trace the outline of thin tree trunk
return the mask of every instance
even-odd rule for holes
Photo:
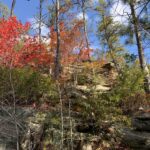
[[[60,83],[57,81],[56,83],[57,85],[59,97],[60,103],[60,108],[61,122],[61,137],[60,150],[63,150],[64,140],[64,121],[63,108],[63,101],[61,92]]]
[[[83,1],[82,4],[83,2],[82,7],[83,18],[84,28],[84,35],[86,42],[86,47],[89,48],[89,45],[87,31],[86,23],[85,10],[85,6],[83,5],[85,5]]]
[[[39,44],[41,44],[41,33],[42,19],[42,4],[43,0],[40,0],[40,2],[39,6],[40,4],[39,9]]]
[[[71,101],[69,97],[69,117],[70,131],[70,150],[73,150],[73,127],[72,123],[71,110]]]
[[[60,74],[60,70],[61,66],[60,61],[61,57],[60,52],[60,35],[59,20],[59,14],[60,4],[59,0],[56,0],[56,25],[57,39],[56,55],[55,62],[55,63],[54,78],[57,79],[58,79],[58,78]]]
[[[82,0],[82,7],[81,5],[83,17],[84,31],[84,36],[86,44],[86,48],[89,49],[89,43],[87,31],[86,18],[85,14],[86,16],[85,9],[85,0]],[[90,55],[88,55],[89,60],[90,59]]]
[[[17,150],[21,149],[19,147],[19,129],[17,124],[16,111],[16,98],[15,89],[12,76],[12,68],[13,58],[10,64],[10,68],[8,69],[10,69],[9,76],[10,83],[12,92],[13,101],[13,105],[14,109],[13,107],[14,111],[13,114],[14,122],[16,130],[16,137],[17,135],[16,141],[17,147],[16,145],[16,150]]]
[[[142,40],[141,35],[139,29],[139,22],[137,17],[136,14],[134,7],[134,3],[132,1],[129,3],[131,11],[132,19],[133,22],[135,35],[138,49],[139,60],[140,62],[140,66],[142,70],[145,74],[145,84],[144,82],[145,91],[146,93],[150,93],[150,73],[147,65],[145,60],[143,47],[142,46]]]
[[[15,8],[16,0],[13,0],[12,3],[11,7],[10,16],[11,18],[13,16],[14,8]]]

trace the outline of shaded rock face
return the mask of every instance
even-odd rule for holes
[[[35,112],[30,108],[17,108],[14,116],[14,109],[10,107],[2,107],[4,108],[0,108],[0,150],[16,150],[17,148],[17,140],[22,150],[27,150],[32,148],[34,150],[39,143],[43,132],[43,122],[44,116],[42,116]]]
[[[16,149],[17,139],[17,138],[20,139],[20,136],[24,134],[23,128],[24,130],[26,125],[24,121],[26,117],[30,116],[32,113],[29,109],[23,110],[25,109],[16,109],[16,115],[14,115],[14,109],[10,107],[4,107],[0,108],[0,144],[1,150],[3,150]],[[18,129],[19,134],[20,135],[18,135],[17,131]],[[17,124],[17,130],[16,128],[16,123]]]
[[[133,123],[133,128],[134,126],[136,130],[146,131],[150,132],[150,113],[145,113],[141,115],[134,118],[133,117],[132,125]]]
[[[150,150],[150,133],[144,132],[135,131],[133,130],[134,131],[128,130],[126,130],[125,133],[124,139],[125,141],[123,142],[127,143],[125,144],[132,148],[139,150]]]
[[[138,116],[134,117],[132,122],[133,128],[134,129],[125,129],[124,132],[123,143],[124,143],[134,149],[141,150],[150,150],[150,113],[148,112],[146,113],[141,114]]]
[[[36,149],[41,140],[42,134],[43,136],[44,128],[44,124],[42,123],[40,123],[36,120],[35,119],[33,123],[31,120],[30,120],[27,131],[23,137],[21,142],[21,146],[22,150],[27,150],[34,149],[32,150]]]

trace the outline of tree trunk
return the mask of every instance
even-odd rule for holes
[[[82,0],[82,6],[81,6],[83,17],[84,31],[84,36],[86,44],[86,48],[89,49],[89,43],[87,31],[86,21],[86,17],[85,14],[86,16],[85,11],[85,0]],[[88,55],[89,61],[90,59],[90,55]]]
[[[135,35],[138,49],[139,60],[140,62],[140,66],[142,70],[145,75],[145,80],[144,85],[145,91],[146,93],[150,93],[150,75],[148,67],[145,60],[143,47],[142,46],[142,40],[141,35],[139,29],[139,22],[137,17],[136,14],[134,7],[134,3],[131,1],[129,4],[130,6],[132,18],[132,23],[133,21]]]
[[[39,9],[39,44],[41,44],[41,34],[42,20],[42,4],[43,0],[40,0]]]
[[[87,31],[86,23],[85,10],[85,3],[86,2],[82,1],[82,9],[83,17],[84,31],[84,35],[86,43],[86,47],[89,48],[89,45]]]
[[[11,18],[13,15],[13,13],[16,2],[16,0],[13,0],[12,3],[11,7],[10,16]]]
[[[60,61],[61,57],[60,52],[60,35],[59,20],[59,14],[60,4],[59,0],[56,0],[56,25],[57,39],[56,55],[55,59],[55,63],[54,78],[57,79],[58,79],[60,74],[61,66]]]

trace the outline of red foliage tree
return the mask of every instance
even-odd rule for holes
[[[6,66],[9,67],[22,67],[26,65],[30,65],[33,67],[38,67],[42,65],[49,65],[51,57],[44,44],[39,44],[37,37],[34,37],[26,36],[28,31],[30,27],[30,24],[28,23],[24,24],[24,25],[14,17],[12,17],[6,20],[4,19],[0,19],[0,65]]]
[[[16,17],[10,17],[10,18],[6,20],[4,19],[0,19],[0,64],[1,66],[10,67],[18,67],[31,66],[35,68],[44,67],[48,67],[54,63],[54,58],[56,47],[56,33],[53,26],[52,28],[51,26],[50,49],[52,50],[48,51],[47,45],[43,43],[39,43],[39,41],[37,37],[28,36],[27,33],[28,32],[30,28],[30,24],[25,22],[24,26],[20,21],[18,21]],[[81,29],[83,25],[83,23],[79,21],[73,23],[71,27],[66,27],[62,21],[60,24],[60,29],[61,43],[60,47],[62,56],[61,63],[64,64],[72,63],[77,61],[78,60],[84,60],[88,59],[91,50],[89,50],[85,49],[85,44],[82,35]]]
[[[64,64],[73,63],[77,61],[80,61],[89,59],[91,50],[86,49],[85,47],[85,43],[82,32],[81,31],[83,26],[83,22],[81,21],[76,21],[74,22],[73,22],[71,27],[69,27],[65,26],[64,22],[61,22],[60,25],[60,36],[61,40],[60,44],[61,56],[61,63]],[[51,29],[51,41],[50,46],[52,51],[55,53],[57,41],[56,38],[56,32],[53,26]]]

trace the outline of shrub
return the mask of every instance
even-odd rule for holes
[[[135,95],[137,93],[144,92],[143,83],[144,76],[142,72],[141,73],[141,69],[136,65],[138,64],[133,64],[135,65],[124,67],[124,70],[123,68],[122,73],[118,78],[115,85],[113,86],[111,91],[107,94],[107,93],[102,96],[106,97],[104,98],[117,103],[124,99],[124,98]]]
[[[97,94],[91,93],[95,91],[90,91],[91,97],[88,97],[88,99],[80,104],[81,105],[85,108],[84,112],[90,113],[88,112],[94,112],[95,116],[98,116],[97,120],[105,119],[107,118],[109,121],[108,117],[112,117],[112,118],[117,120],[122,119],[122,112],[128,111],[129,112],[136,110],[141,106],[143,106],[145,105],[147,100],[146,101],[143,85],[143,75],[139,67],[138,68],[136,64],[126,67],[124,67],[122,74],[119,76],[118,77],[116,81],[114,86],[112,87],[111,91],[104,93],[95,93]],[[137,98],[137,103],[136,101]]]
[[[55,90],[55,86],[50,77],[49,76],[45,76],[42,74],[30,68],[15,68],[13,69],[3,68],[1,66],[0,71],[0,93],[1,101],[6,103],[10,103],[13,102],[14,97],[12,96],[15,96],[16,102],[19,103],[28,103],[28,104],[34,101],[37,101],[45,95],[50,98],[53,98],[58,95],[57,94]]]
[[[148,94],[147,96],[144,92],[142,93],[135,93],[135,94],[124,98],[120,103],[120,105],[122,109],[124,114],[129,115],[131,115],[137,112],[138,110],[139,112],[139,108],[142,107],[143,109],[147,109],[148,108],[149,110],[150,104],[150,100],[149,102],[150,98]]]

